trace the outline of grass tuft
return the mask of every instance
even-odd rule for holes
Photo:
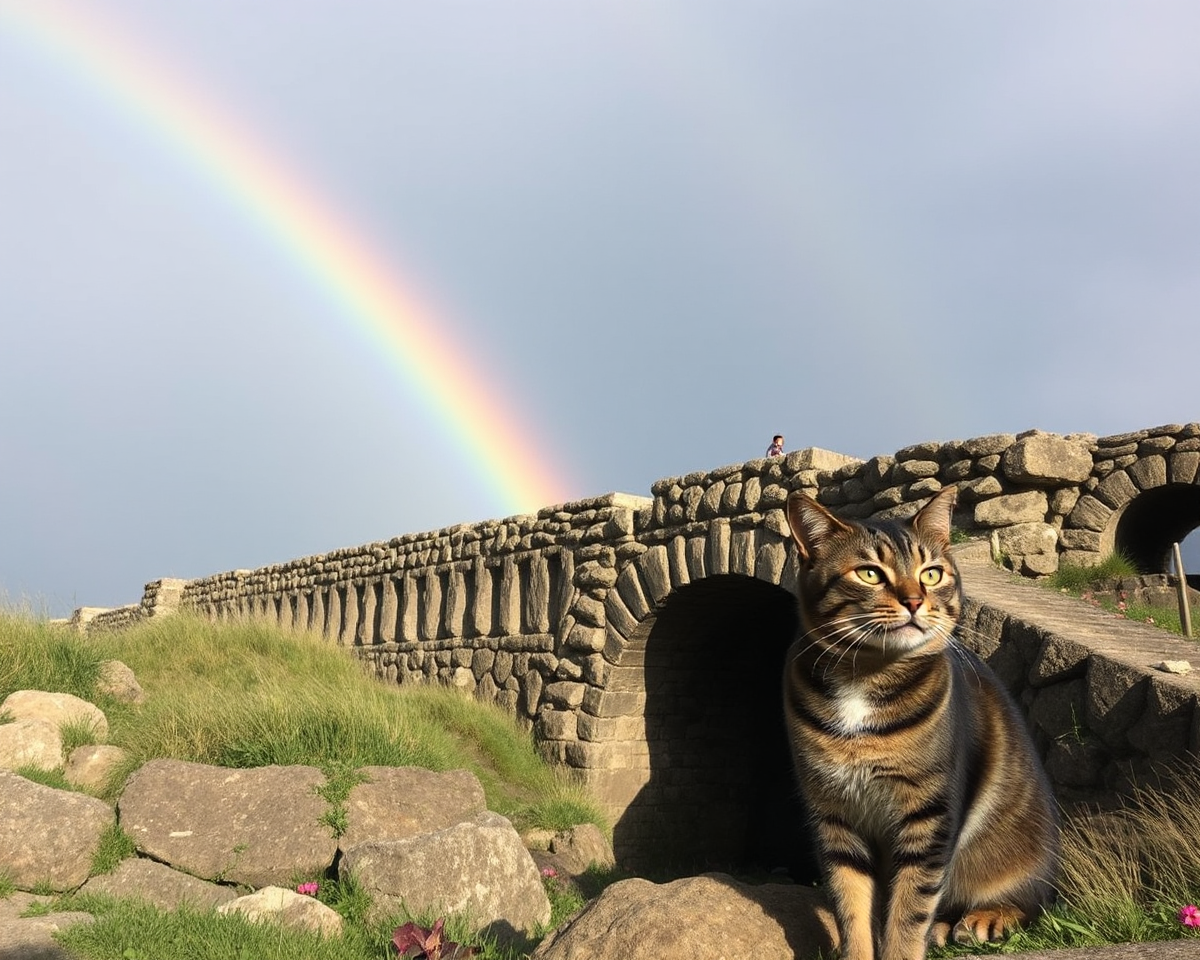
[[[136,846],[132,838],[117,824],[113,824],[102,834],[96,850],[93,854],[89,874],[93,876],[110,873],[117,867],[122,860],[136,856]]]
[[[1099,582],[1124,577],[1137,576],[1138,570],[1131,560],[1119,551],[1114,551],[1102,559],[1100,563],[1092,566],[1085,566],[1068,563],[1060,564],[1059,568],[1044,581],[1047,586],[1054,589],[1065,589],[1071,592],[1081,592],[1091,589]]]

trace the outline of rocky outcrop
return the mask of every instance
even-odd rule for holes
[[[215,908],[328,935],[340,931],[341,917],[314,899],[287,890],[296,877],[330,877],[337,861],[341,878],[352,876],[375,898],[375,917],[402,910],[465,913],[500,937],[525,938],[549,919],[550,909],[539,870],[508,819],[484,809],[484,793],[476,777],[462,770],[437,773],[417,768],[364,767],[347,804],[348,831],[338,841],[329,825],[331,806],[318,792],[326,783],[319,769],[301,766],[234,769],[163,759],[147,763],[128,780],[115,810],[99,799],[34,783],[12,772],[0,771],[0,870],[20,889],[76,890],[143,899],[165,910],[178,907]],[[102,834],[117,823],[134,840],[139,857],[122,861],[112,873],[87,878]],[[257,889],[254,896],[235,899],[234,884]]]

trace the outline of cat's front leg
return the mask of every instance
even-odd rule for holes
[[[899,865],[896,869],[886,914],[883,938],[882,960],[924,960],[931,928],[940,898],[945,871],[935,862],[923,862]]]
[[[871,872],[864,872],[859,865],[834,864],[829,867],[827,878],[829,892],[837,921],[840,940],[840,960],[875,960],[873,909],[876,881]]]
[[[838,924],[841,960],[876,960],[875,941],[879,925],[874,914],[878,866],[870,846],[860,833],[831,808],[818,811],[816,819],[817,834],[825,867],[828,892]]]

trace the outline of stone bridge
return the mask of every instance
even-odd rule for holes
[[[238,570],[190,581],[162,580],[148,585],[141,604],[109,611],[77,610],[75,620],[104,629],[182,607],[217,620],[260,617],[351,647],[388,683],[448,683],[506,708],[528,723],[545,755],[579,771],[614,817],[616,848],[626,862],[690,868],[768,862],[780,846],[779,824],[797,819],[779,699],[782,659],[797,626],[793,589],[796,559],[782,510],[789,491],[802,490],[849,518],[910,516],[932,493],[951,483],[959,488],[956,528],[991,541],[991,551],[1019,574],[1050,574],[1062,561],[1089,565],[1118,547],[1148,574],[1166,572],[1170,545],[1200,525],[1200,424],[1190,422],[1110,437],[1031,432],[918,444],[864,461],[813,448],[658,481],[648,497],[613,494],[542,509],[538,513],[414,534],[253,570]],[[1113,764],[1125,755],[1114,746],[1097,767],[1095,790],[1111,788]],[[1184,748],[1195,749],[1200,735],[1189,727]]]

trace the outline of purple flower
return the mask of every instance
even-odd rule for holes
[[[1194,905],[1185,905],[1179,912],[1178,919],[1184,925],[1190,927],[1200,927],[1200,908]]]

